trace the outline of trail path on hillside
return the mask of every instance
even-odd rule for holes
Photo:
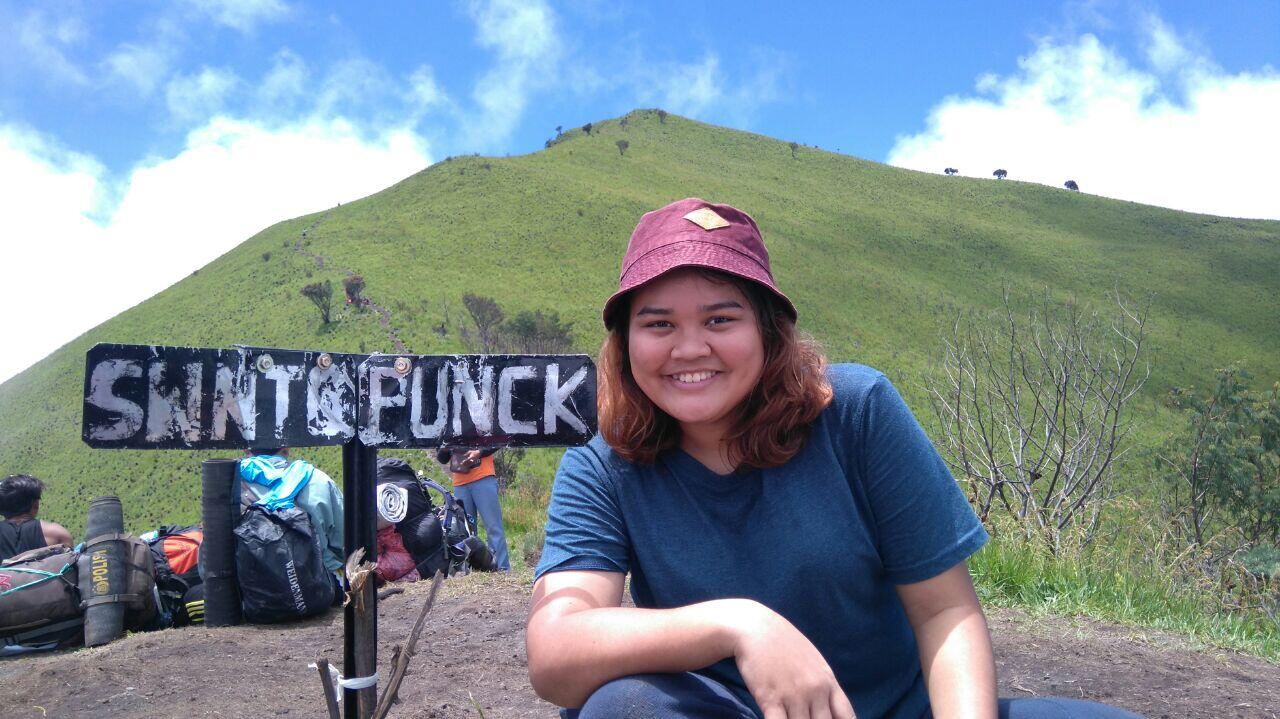
[[[321,655],[341,664],[342,614],[333,612],[323,618],[285,626],[245,626],[219,629],[187,628],[130,636],[104,647],[0,660],[5,718],[106,717],[325,717],[317,673],[306,666]],[[1176,636],[1083,620],[1030,616],[1017,610],[988,610],[996,652],[1001,696],[1055,695],[1099,700],[1132,710],[1152,719],[1275,719],[1280,716],[1280,666],[1233,652],[1197,650]],[[557,716],[555,708],[535,697],[527,682],[522,630],[531,587],[517,577],[478,574],[448,580],[429,620],[391,718],[400,719],[479,717],[471,697],[489,719]],[[392,644],[402,642],[426,596],[427,582],[405,585],[406,591],[379,603],[380,673],[389,676]]]
[[[400,338],[391,324],[391,311],[366,296],[367,306],[379,315],[379,323],[383,329],[387,331],[389,340],[397,353],[409,353],[410,351]],[[324,269],[330,264],[324,256],[306,249],[305,244],[309,239],[309,235],[329,216],[327,211],[318,217],[300,233],[293,246],[296,252],[315,261],[319,269]],[[355,270],[337,268],[349,277],[356,275]]]

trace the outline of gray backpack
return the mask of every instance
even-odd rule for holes
[[[0,562],[0,637],[5,645],[25,645],[32,646],[53,643],[63,646],[77,643],[82,633],[83,619],[80,594],[78,589],[77,552],[61,544],[30,550]]]

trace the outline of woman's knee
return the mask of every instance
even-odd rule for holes
[[[704,677],[690,673],[666,674],[632,674],[613,680],[603,685],[590,695],[580,710],[564,714],[571,719],[654,719],[677,716],[693,719],[754,719],[754,714],[737,700],[722,686]]]
[[[1100,703],[1054,697],[1039,697],[1022,699],[1001,699],[999,703],[999,719],[1144,719],[1139,715]]]

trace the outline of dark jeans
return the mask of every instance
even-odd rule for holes
[[[644,674],[625,677],[607,683],[592,694],[580,710],[564,709],[560,715],[565,719],[657,719],[665,717],[692,719],[756,719],[757,715],[718,682],[694,673],[675,674]],[[1101,704],[1076,700],[1047,697],[1045,698],[999,699],[999,719],[1142,719],[1138,715]]]

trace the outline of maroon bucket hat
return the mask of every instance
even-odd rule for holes
[[[618,290],[606,301],[602,315],[606,328],[611,328],[621,298],[634,289],[676,268],[694,266],[718,270],[758,283],[778,297],[794,321],[798,317],[794,305],[777,287],[772,276],[769,256],[756,223],[748,214],[728,205],[711,203],[698,198],[687,198],[645,214],[632,233],[622,264]]]

